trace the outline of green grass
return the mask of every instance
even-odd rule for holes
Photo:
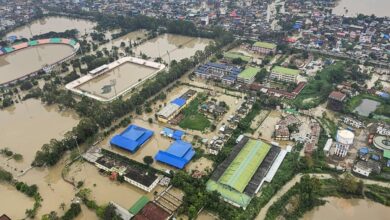
[[[204,115],[198,111],[198,109],[200,102],[200,98],[198,97],[191,102],[189,106],[188,106],[183,110],[183,114],[185,115],[184,119],[179,123],[179,126],[184,129],[189,129],[194,130],[203,131],[210,127],[211,126],[211,122]]]
[[[240,192],[243,192],[245,188],[260,165],[269,151],[271,146],[261,141],[253,140],[249,140],[244,147],[239,153],[226,170],[219,180],[220,183],[227,185],[235,189]]]

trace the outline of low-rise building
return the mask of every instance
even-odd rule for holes
[[[296,83],[297,82],[297,78],[300,72],[299,70],[287,68],[279,66],[275,66],[271,71],[269,78],[273,80]]]
[[[157,113],[157,117],[158,121],[165,123],[167,123],[180,113],[180,111],[188,105],[196,96],[196,91],[190,89],[182,95],[169,103],[164,107]]]

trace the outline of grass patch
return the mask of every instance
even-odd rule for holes
[[[179,124],[180,127],[184,129],[189,129],[193,130],[204,131],[211,126],[211,122],[207,119],[208,118],[198,111],[201,100],[204,97],[196,97],[190,104],[189,106],[188,106],[183,110],[184,118]]]

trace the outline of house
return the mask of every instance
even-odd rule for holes
[[[271,73],[269,77],[270,79],[275,80],[287,82],[296,83],[297,82],[297,78],[300,72],[299,70],[292,69],[279,66],[275,66],[271,71]]]

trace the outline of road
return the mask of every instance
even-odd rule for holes
[[[299,182],[301,178],[301,177],[306,174],[298,174],[291,180],[282,187],[271,199],[260,211],[257,217],[256,216],[256,220],[264,220],[267,212],[272,205],[272,204],[278,200],[292,187],[297,183]],[[365,179],[360,179],[358,180],[362,180],[364,184],[376,184],[381,186],[390,188],[390,183],[388,183],[377,181]],[[308,174],[312,177],[316,177],[320,179],[329,179],[334,177],[329,174]]]

